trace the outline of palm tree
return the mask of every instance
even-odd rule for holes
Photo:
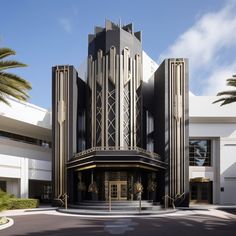
[[[2,60],[5,58],[9,56],[14,55],[16,54],[14,50],[7,48],[0,48],[0,101],[6,103],[4,104],[10,105],[6,98],[6,97],[11,96],[20,100],[25,101],[29,98],[29,95],[27,94],[27,90],[31,89],[31,85],[29,82],[22,78],[14,74],[6,72],[6,70],[13,68],[22,67],[28,66],[27,65],[14,60]]]
[[[213,102],[213,103],[222,102],[221,105],[221,106],[224,105],[231,103],[236,102],[236,90],[228,90],[230,91],[226,91],[220,92],[216,95],[219,96],[225,96],[227,97],[223,97]],[[226,80],[227,82],[227,86],[231,86],[236,88],[236,75],[233,75],[232,78],[230,78]]]

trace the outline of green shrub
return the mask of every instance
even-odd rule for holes
[[[8,209],[9,200],[14,198],[13,197],[13,196],[9,194],[8,194],[0,189],[0,211]]]
[[[22,199],[16,198],[12,195],[8,194],[5,192],[1,190],[0,191],[0,211],[4,210],[17,209],[18,209],[37,208],[39,204],[39,200],[37,199]]]
[[[33,208],[37,208],[39,204],[39,200],[37,199],[25,199],[11,198],[10,200],[9,198],[8,204],[8,208],[6,209],[22,209]]]
[[[0,199],[4,199],[8,198],[6,199],[12,198],[15,196],[11,194],[9,194],[5,192],[0,189]]]

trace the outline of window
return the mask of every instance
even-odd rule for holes
[[[189,145],[189,165],[192,166],[211,166],[211,140],[205,139],[191,139]]]
[[[153,136],[154,128],[154,116],[148,111],[146,111],[146,135],[147,133],[146,138],[146,149],[151,152],[154,152],[154,140]]]
[[[0,190],[6,192],[6,181],[0,181]]]
[[[86,149],[86,118],[85,111],[83,111],[78,113],[78,121],[77,126],[78,130],[77,137],[77,152],[80,152]]]
[[[34,138],[21,135],[4,131],[0,130],[0,137],[3,138],[4,138],[16,141],[21,142],[27,143],[40,146],[47,148],[51,148],[51,142],[43,140],[41,140]]]

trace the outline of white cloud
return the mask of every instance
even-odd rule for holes
[[[236,59],[234,62],[227,66],[222,66],[224,67],[219,66],[214,70],[213,70],[211,74],[207,79],[207,85],[203,90],[203,94],[208,95],[216,95],[218,92],[232,89],[232,87],[226,86],[226,80],[227,78],[231,78],[234,73],[235,75],[236,69]]]
[[[222,85],[225,84],[225,79],[229,77],[229,73],[235,73],[235,62],[230,62],[230,64],[225,67],[222,65],[225,64],[224,52],[234,49],[236,53],[236,1],[227,1],[226,5],[219,11],[207,13],[201,16],[195,24],[185,32],[165,51],[161,54],[161,59],[169,57],[184,57],[189,58],[190,66],[190,73],[191,83],[195,88],[199,83],[207,88],[202,88],[200,93],[210,94],[213,95],[217,92],[222,90]]]
[[[72,31],[72,25],[71,21],[67,18],[63,18],[59,19],[59,22],[61,26],[64,30],[65,31],[68,33],[71,33]]]

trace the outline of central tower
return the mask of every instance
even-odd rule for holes
[[[90,139],[88,143],[88,148],[93,147],[115,147],[119,149],[131,147],[142,147],[142,67],[142,59],[141,32],[134,32],[132,24],[121,27],[107,20],[105,28],[95,27],[95,33],[89,36],[88,59],[88,83],[89,87],[88,112],[88,130]]]
[[[141,32],[134,32],[132,23],[124,26],[114,24],[107,20],[104,27],[95,27],[95,33],[88,36],[88,47],[87,82],[82,80],[73,66],[63,65],[55,66],[52,71],[53,83],[53,172],[55,201],[61,201],[66,192],[69,196],[69,202],[75,204],[81,204],[85,201],[94,201],[123,200],[132,201],[140,198],[163,203],[163,197],[168,195],[173,199],[178,198],[178,204],[187,205],[188,201],[188,87],[188,63],[186,59],[180,58],[166,59],[158,68],[147,83],[143,81],[143,67],[145,63],[144,74],[150,66],[142,51],[141,38]]]

